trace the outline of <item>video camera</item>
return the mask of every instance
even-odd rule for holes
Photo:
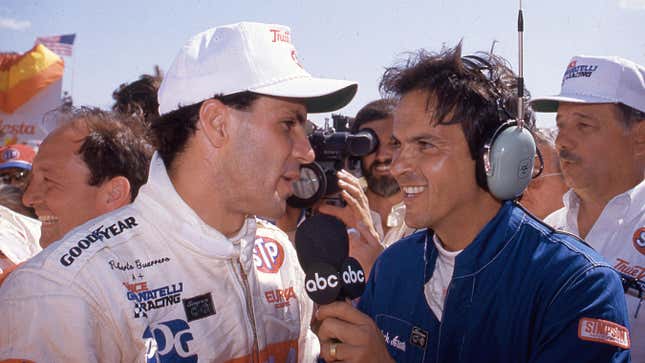
[[[356,134],[351,134],[348,130],[349,117],[338,115],[332,115],[334,126],[344,131],[338,131],[333,127],[329,126],[329,120],[326,119],[325,127],[321,129],[316,129],[309,135],[309,141],[316,155],[313,163],[301,166],[299,181],[294,182],[294,194],[286,202],[291,206],[297,208],[309,208],[321,198],[328,199],[332,204],[344,205],[343,201],[338,195],[340,190],[336,173],[347,166],[348,159],[356,159],[374,152],[378,146],[378,137],[372,129],[363,129]]]

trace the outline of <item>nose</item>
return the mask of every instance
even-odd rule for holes
[[[574,148],[576,144],[575,143],[575,138],[570,136],[569,131],[564,128],[558,128],[558,133],[556,138],[555,143],[557,150],[570,150]]]
[[[404,151],[403,147],[399,147],[398,150],[391,152],[392,162],[390,166],[390,172],[394,178],[398,180],[398,178],[412,170],[411,156]]]
[[[304,127],[300,126],[298,129],[297,133],[293,147],[293,154],[298,162],[302,164],[307,164],[312,163],[315,159],[315,154],[312,148],[305,131]]]
[[[32,174],[32,180],[28,182],[27,188],[26,188],[24,193],[22,199],[23,204],[30,207],[34,207],[38,202],[38,201],[42,199],[42,190],[41,183],[37,182]]]

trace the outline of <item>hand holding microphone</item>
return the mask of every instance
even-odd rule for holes
[[[362,313],[346,302],[345,298],[353,299],[361,296],[365,286],[366,276],[360,265],[355,259],[348,257],[349,243],[345,225],[338,219],[328,215],[320,214],[309,218],[299,226],[296,232],[295,243],[299,261],[306,274],[305,289],[310,298],[321,306],[315,316],[321,323],[317,333],[321,344],[321,357],[328,362],[340,360],[348,362],[393,362],[388,353],[382,334],[370,317]]]

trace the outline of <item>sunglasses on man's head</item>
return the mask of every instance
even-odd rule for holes
[[[0,182],[7,184],[18,182],[26,181],[27,178],[29,174],[29,170],[21,170],[19,171],[15,171],[4,173],[0,172]]]

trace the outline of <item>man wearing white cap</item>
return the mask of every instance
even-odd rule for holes
[[[280,25],[241,23],[214,28],[193,37],[183,47],[168,71],[159,91],[160,119],[152,122],[152,130],[157,139],[158,150],[152,160],[149,179],[133,204],[80,226],[30,262],[11,279],[14,297],[3,310],[11,335],[0,333],[0,359],[16,358],[37,361],[259,362],[314,361],[319,346],[309,328],[313,305],[304,292],[304,275],[297,263],[295,251],[283,232],[254,218],[256,214],[277,219],[285,210],[285,202],[292,192],[292,182],[299,177],[299,165],[315,160],[303,127],[307,112],[330,112],[346,105],[357,91],[357,83],[314,78],[303,69],[297,59],[290,28]],[[49,273],[36,273],[36,267]]]
[[[616,270],[631,279],[645,280],[645,126],[645,68],[631,61],[616,57],[601,57],[577,56],[572,59],[564,73],[560,95],[533,99],[531,103],[536,111],[557,113],[558,136],[556,140],[563,176],[571,189],[563,196],[564,207],[548,216],[545,221],[555,227],[578,235],[583,238],[612,264]],[[632,339],[632,362],[645,362],[645,309],[639,309],[645,297],[645,290],[639,299],[636,292],[626,295],[630,319]]]

